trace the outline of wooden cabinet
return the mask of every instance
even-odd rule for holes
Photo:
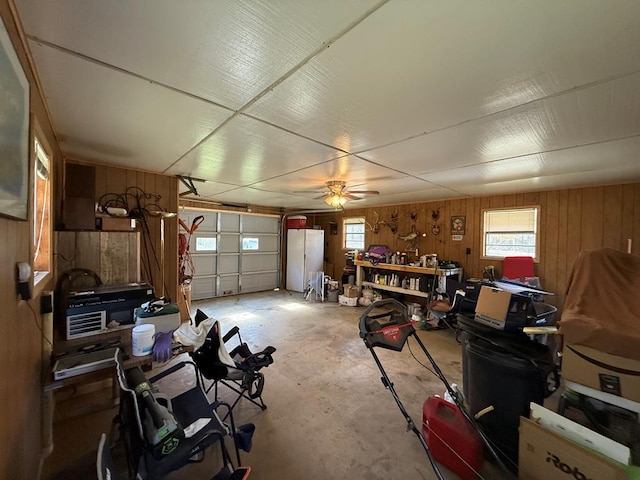
[[[356,269],[356,283],[360,290],[363,287],[371,287],[376,289],[389,291],[419,297],[428,298],[430,293],[430,289],[413,289],[377,283],[369,279],[370,273],[374,271],[384,275],[388,275],[397,274],[400,278],[414,276],[422,279],[431,277],[431,281],[436,280],[440,289],[446,292],[446,285],[447,277],[455,276],[458,281],[462,280],[463,268],[441,269],[428,268],[406,265],[402,265],[379,263],[375,265],[368,261],[355,261]]]

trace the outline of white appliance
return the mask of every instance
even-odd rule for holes
[[[324,231],[313,229],[289,229],[287,235],[286,289],[291,291],[304,292],[309,281],[311,272],[323,271],[324,251]]]

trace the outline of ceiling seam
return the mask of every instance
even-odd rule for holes
[[[561,91],[501,110],[436,129],[430,131],[417,134],[384,144],[363,150],[348,152],[337,147],[309,137],[268,121],[252,115],[238,111],[237,113],[269,126],[320,145],[330,148],[343,153],[347,156],[353,156],[371,164],[389,169],[402,174],[416,178],[420,178],[412,174],[381,164],[369,159],[359,156],[362,154],[375,151],[390,146],[395,145],[415,139],[461,126],[477,121],[479,121],[539,102],[578,91],[590,88],[640,73],[640,69],[629,73],[626,73],[592,82]],[[290,173],[296,172],[341,158],[341,155],[337,157],[289,172]],[[254,182],[253,184],[272,179],[283,175],[279,175]],[[506,157],[494,161],[510,159]],[[438,172],[441,170],[436,170],[428,173]],[[576,148],[582,145],[567,148]],[[232,120],[233,116],[227,120]]]
[[[173,167],[194,150],[207,141],[222,128],[235,118],[262,98],[287,79],[345,35],[388,2],[390,0],[381,0],[362,15],[352,22],[339,32],[324,42],[281,76],[260,92],[226,119],[217,127],[183,154],[164,170],[163,173]]]
[[[448,168],[439,170],[428,171],[417,175],[423,175],[435,173],[440,173],[457,170],[463,168],[471,167],[480,165],[482,166],[498,162],[518,159],[530,156],[541,155],[558,152],[579,148],[592,146],[636,138],[640,137],[640,133],[626,136],[574,145],[545,150],[537,152],[511,156],[496,159],[483,162],[467,164],[452,168]]]
[[[637,75],[640,70],[635,71],[595,81],[558,92],[501,110],[469,119],[450,125],[435,129],[430,131],[417,134],[395,141],[368,149],[354,152],[351,154],[357,155],[369,152],[407,141],[411,140],[468,124],[477,121],[486,119],[524,107],[553,98],[562,96],[571,93],[601,85],[612,81],[616,81],[629,76]]]
[[[162,171],[164,174],[192,151],[201,145],[237,116],[242,115],[290,134],[343,153],[348,156],[353,156],[374,165],[389,168],[374,161],[360,156],[361,154],[374,151],[383,148],[485,119],[539,102],[603,84],[637,74],[640,70],[626,73],[574,87],[517,105],[440,128],[414,135],[398,140],[364,150],[349,152],[290,130],[244,112],[246,110],[322,52],[350,31],[390,0],[383,0],[308,55],[291,69],[248,102],[237,111],[224,105],[123,68],[97,59],[45,40],[30,34],[25,34],[25,37],[37,43],[93,63],[148,82],[178,93],[207,103],[233,113],[217,127]],[[331,159],[308,166],[294,171],[299,171],[341,158],[337,156]],[[538,154],[589,145],[585,144],[542,152],[535,152]],[[391,168],[395,172],[423,180],[413,174]],[[245,187],[278,177],[274,176],[243,186]],[[522,157],[527,155],[491,160],[493,162]],[[446,170],[429,171],[424,173],[442,172]],[[461,168],[471,165],[462,165]]]
[[[235,111],[231,108],[214,101],[186,91],[132,71],[97,59],[62,46],[42,39],[27,33],[26,37],[40,45],[43,45],[89,62],[150,83],[177,93],[206,103],[223,109],[233,113]]]

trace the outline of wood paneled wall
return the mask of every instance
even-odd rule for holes
[[[60,273],[73,268],[87,268],[96,272],[104,284],[118,284],[139,282],[141,273],[140,262],[140,232],[68,231],[55,232],[55,271]],[[86,286],[91,286],[95,285],[93,277],[86,277]],[[79,282],[73,286],[85,286]]]
[[[540,205],[540,261],[535,266],[536,273],[540,278],[543,288],[556,294],[549,302],[561,308],[568,277],[578,253],[583,250],[605,247],[626,251],[628,238],[632,240],[633,254],[640,254],[640,183],[493,196],[359,209],[349,209],[341,213],[315,216],[315,223],[320,224],[326,233],[326,256],[334,271],[328,273],[337,278],[341,277],[345,251],[341,248],[342,230],[342,217],[365,216],[369,225],[375,222],[377,213],[379,219],[389,221],[392,214],[398,214],[398,232],[394,236],[388,227],[381,226],[378,235],[367,228],[365,244],[384,244],[395,250],[405,251],[408,244],[397,237],[411,231],[412,222],[410,214],[417,213],[416,229],[420,234],[427,233],[426,237],[419,236],[417,244],[420,254],[436,253],[439,259],[448,259],[460,262],[465,270],[465,277],[481,277],[485,266],[494,265],[498,276],[502,271],[502,261],[481,259],[481,210],[487,208]],[[452,215],[466,215],[466,234],[462,241],[451,241],[450,220]],[[433,222],[431,215],[436,209],[441,214],[437,223],[442,227],[439,235],[434,235],[431,230]],[[338,223],[338,234],[331,236],[328,232],[331,221]],[[466,255],[467,247],[472,251]]]
[[[53,286],[52,276],[42,282],[33,292],[33,298],[28,301],[20,300],[16,292],[15,271],[17,262],[32,262],[31,218],[27,221],[17,221],[0,217],[0,304],[2,308],[0,319],[0,424],[2,433],[0,443],[0,479],[33,479],[38,478],[43,448],[49,445],[43,444],[42,415],[43,352],[51,351],[48,342],[52,341],[51,327],[40,314],[40,296],[42,291],[51,290]],[[62,158],[43,103],[35,83],[12,10],[12,2],[0,0],[0,13],[30,84],[31,131],[38,124],[38,132],[51,148],[51,160],[54,165]]]
[[[96,186],[95,201],[99,202],[103,198],[113,198],[108,194],[123,194],[131,187],[135,187],[129,191],[136,195],[141,191],[147,194],[160,197],[147,199],[140,204],[149,211],[160,210],[178,213],[178,181],[176,177],[111,166],[96,164],[89,162],[68,162],[92,165],[95,169],[95,182]],[[147,282],[154,286],[156,297],[162,295],[161,252],[161,218],[146,214],[138,224],[138,229],[141,233],[141,253],[142,281]],[[178,216],[165,219],[164,250],[164,280],[166,287],[166,292],[173,300],[177,300],[178,290]],[[62,197],[61,193],[58,197],[58,212],[61,212]],[[128,203],[131,209],[135,204],[128,195]]]
[[[0,424],[2,428],[2,440],[0,444],[0,478],[32,480],[38,478],[45,449],[50,447],[50,430],[42,419],[50,413],[43,399],[43,384],[48,378],[50,344],[53,340],[52,327],[43,319],[52,317],[40,315],[40,296],[42,291],[53,290],[56,271],[34,291],[34,298],[27,302],[20,300],[16,293],[15,266],[17,262],[30,262],[32,257],[31,218],[25,222],[0,217],[0,303],[4,307],[0,323],[0,368],[2,379],[0,383]],[[51,148],[52,176],[54,205],[52,224],[59,225],[63,187],[64,161],[44,103],[31,70],[11,1],[0,0],[0,14],[15,48],[30,85],[30,108],[32,128],[37,124],[39,133]],[[177,178],[118,168],[96,166],[97,199],[105,192],[121,192],[131,185],[139,187],[147,192],[162,195],[159,204],[162,209],[178,212]],[[165,278],[170,296],[177,298],[177,219],[166,220]],[[159,219],[149,219],[149,236],[156,251],[159,252],[160,226]],[[157,266],[153,277],[159,277]]]

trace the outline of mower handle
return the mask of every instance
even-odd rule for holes
[[[361,317],[367,317],[369,312],[375,308],[379,308],[385,305],[394,303],[401,307],[404,313],[407,314],[407,307],[401,302],[394,298],[388,298],[373,302],[364,312]],[[376,318],[374,317],[368,317],[371,318]]]

